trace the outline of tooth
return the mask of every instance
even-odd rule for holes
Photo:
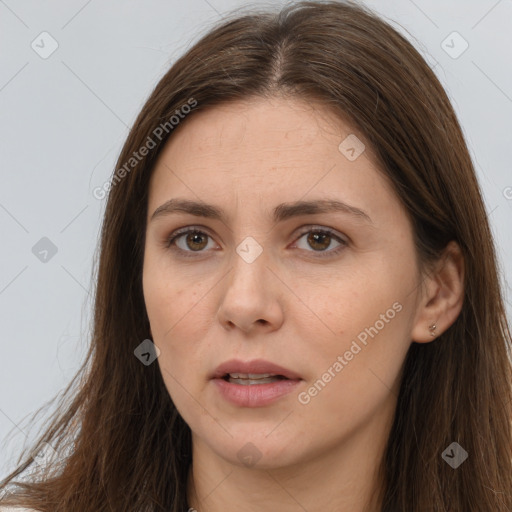
[[[275,375],[273,374],[267,374],[269,373],[261,374],[254,374],[234,373],[229,373],[230,377],[234,378],[253,379],[258,379],[267,378],[273,376]]]
[[[232,378],[232,376],[229,380],[230,383],[233,383],[245,385],[256,385],[261,384],[272,383],[277,381],[280,379],[276,376],[269,376],[271,377],[254,379],[242,378]]]

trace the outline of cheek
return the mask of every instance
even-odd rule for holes
[[[407,340],[408,319],[405,308],[390,309],[393,303],[385,300],[381,303],[363,304],[360,310],[354,306],[350,309],[351,317],[347,312],[339,321],[339,326],[343,333],[336,338],[310,338],[317,341],[314,351],[309,351],[308,358],[315,370],[302,394],[297,398],[300,405],[298,411],[301,417],[309,422],[308,432],[315,432],[322,429],[325,435],[330,431],[335,435],[339,435],[341,430],[345,436],[367,424],[380,411],[391,411],[399,391],[399,383],[400,371],[410,343]],[[381,312],[389,322],[380,319]]]
[[[172,270],[150,253],[145,262],[143,272],[143,289],[145,304],[153,335],[166,343],[164,336],[171,338],[174,331],[187,324],[196,314],[195,309],[199,304],[201,296],[200,287],[192,283],[186,283],[186,278]]]
[[[320,287],[315,286],[315,280],[310,277],[303,278],[302,284],[297,289],[308,290],[307,296],[296,302],[294,320],[300,322],[305,331],[316,331],[318,335],[314,339],[331,338],[339,343],[343,340],[356,335],[366,327],[379,319],[379,314],[384,312],[391,307],[396,298],[393,284],[381,277],[386,274],[384,269],[372,267],[368,265],[361,265],[361,269],[343,269],[339,274],[330,277],[328,285]]]
[[[181,393],[181,388],[192,390],[195,384],[194,373],[191,369],[200,369],[204,362],[202,355],[207,347],[200,340],[207,340],[208,320],[207,301],[201,299],[206,292],[202,287],[191,285],[184,286],[179,280],[172,278],[162,278],[160,273],[152,273],[148,271],[144,277],[144,295],[147,312],[151,328],[152,340],[160,350],[160,355],[157,360],[167,388],[173,399]]]
[[[343,374],[352,381],[349,385],[363,384],[370,379],[378,382],[376,376],[371,374],[372,369],[384,379],[392,383],[398,372],[410,342],[409,335],[411,310],[407,307],[411,299],[402,283],[411,282],[403,272],[399,279],[397,269],[384,265],[374,265],[336,278],[329,289],[318,290],[311,295],[301,315],[298,310],[294,316],[300,338],[307,341],[310,347],[304,347],[309,354],[310,360],[319,377],[335,364],[339,355],[344,357],[343,370],[335,375]]]
[[[200,414],[202,409],[194,410],[198,406],[191,397],[199,395],[198,381],[196,375],[204,362],[201,354],[204,349],[200,344],[200,340],[206,338],[200,334],[201,328],[197,321],[198,318],[204,318],[205,312],[201,306],[200,297],[197,292],[188,292],[157,282],[147,287],[146,306],[153,336],[152,340],[160,348],[160,355],[157,360],[167,391],[180,413],[188,419],[191,414]]]

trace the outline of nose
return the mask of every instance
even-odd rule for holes
[[[235,253],[233,268],[227,273],[217,316],[223,327],[229,331],[239,329],[246,333],[256,331],[256,333],[269,332],[280,328],[284,319],[282,303],[283,298],[281,281],[277,278],[275,272],[270,267],[264,250],[257,259],[249,263]]]

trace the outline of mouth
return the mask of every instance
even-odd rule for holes
[[[248,385],[255,385],[268,384],[276,382],[283,380],[291,380],[286,377],[282,375],[277,375],[268,373],[262,374],[254,374],[232,373],[228,373],[221,378],[225,381],[233,384]]]
[[[299,375],[288,369],[268,361],[259,359],[246,362],[239,360],[231,360],[221,364],[210,377],[221,397],[233,405],[246,408],[263,407],[269,406],[280,399],[284,399],[300,386],[303,380]]]
[[[233,359],[220,364],[210,377],[213,379],[222,379],[228,382],[245,385],[272,383],[281,380],[302,380],[298,374],[290,370],[275,363],[261,359],[246,361]]]

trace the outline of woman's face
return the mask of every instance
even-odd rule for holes
[[[370,451],[386,440],[395,409],[401,370],[416,320],[420,280],[411,225],[398,199],[373,162],[368,145],[364,150],[351,128],[320,107],[297,100],[254,99],[194,113],[171,137],[159,158],[150,182],[143,276],[143,289],[153,340],[161,352],[157,360],[170,397],[191,429],[195,447],[237,465],[275,467],[306,461],[353,446],[358,438]],[[170,200],[190,203],[162,209],[153,217],[155,211]],[[283,375],[289,379],[268,377],[258,381],[262,374]],[[338,208],[329,208],[329,201],[339,202]]]

